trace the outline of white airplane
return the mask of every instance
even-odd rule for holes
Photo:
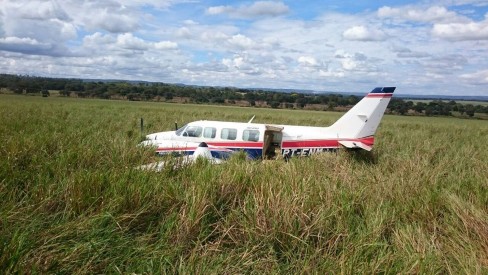
[[[278,152],[286,159],[293,156],[307,156],[321,152],[332,151],[341,148],[371,150],[374,143],[374,136],[390,100],[396,87],[379,87],[374,89],[332,125],[328,127],[322,127],[264,124],[252,123],[253,118],[247,123],[212,121],[201,120],[189,123],[175,131],[160,132],[147,135],[145,140],[140,144],[144,146],[155,146],[157,154],[162,155],[166,154],[195,155],[211,159],[225,159],[234,151],[244,151],[251,159],[275,157]],[[201,156],[198,145],[204,141],[208,146],[203,149],[206,153]]]

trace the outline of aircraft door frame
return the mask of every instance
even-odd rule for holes
[[[283,128],[269,125],[266,125],[263,138],[263,147],[262,158],[265,159],[275,158],[281,152],[282,138],[282,132]],[[276,152],[278,149],[278,153]]]

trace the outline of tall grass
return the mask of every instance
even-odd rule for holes
[[[386,116],[377,134],[377,143],[372,154],[343,152],[293,159],[289,162],[277,161],[248,162],[237,156],[219,167],[203,161],[176,171],[169,167],[160,173],[141,171],[135,168],[153,160],[152,152],[136,146],[140,138],[139,118],[144,116],[147,132],[171,129],[175,120],[182,123],[200,119],[247,121],[255,113],[257,122],[311,125],[329,125],[339,117],[339,113],[148,103],[7,96],[0,95],[0,268],[6,273],[45,272],[68,273],[311,273],[337,272],[346,273],[487,273],[488,267],[488,124],[484,121],[435,118]]]

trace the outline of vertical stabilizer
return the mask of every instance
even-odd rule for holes
[[[377,129],[383,116],[387,106],[391,98],[396,87],[379,87],[374,89],[329,128],[337,133],[337,138],[355,139],[373,136]]]

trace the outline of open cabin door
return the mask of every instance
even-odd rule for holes
[[[277,155],[276,151],[280,152],[281,150],[282,134],[283,127],[279,127],[270,125],[265,125],[265,130],[264,137],[262,158],[265,159],[273,158]]]

